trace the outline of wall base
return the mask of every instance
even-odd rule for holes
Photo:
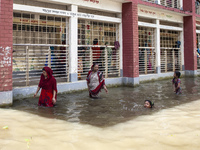
[[[0,107],[3,107],[12,105],[13,101],[13,91],[3,91],[5,92],[0,92]]]
[[[157,74],[160,74],[161,73],[161,69],[160,66],[155,68],[157,69],[156,70]]]
[[[185,71],[185,65],[182,65],[182,71]]]
[[[185,76],[196,76],[197,74],[197,70],[185,70]]]
[[[140,85],[139,84],[139,77],[133,78],[128,77],[124,77],[122,81],[123,85],[132,86]]]
[[[58,83],[57,85],[58,93],[72,92],[74,91],[83,90],[87,90],[87,84],[85,80],[81,81],[80,81],[68,83]],[[26,87],[14,88],[13,91],[13,96],[15,100],[20,99],[27,97],[33,97],[34,93],[36,92],[37,86],[29,86],[31,87]],[[119,78],[113,78],[105,79],[106,85],[107,86],[111,86],[122,85],[122,79],[121,77]],[[40,91],[37,96],[37,98],[40,94]]]
[[[120,77],[123,77],[123,69],[120,69]]]
[[[70,73],[69,76],[69,80],[70,82],[74,82],[78,81],[78,77],[77,73]]]
[[[174,72],[169,72],[165,73],[155,74],[141,75],[139,76],[139,80],[140,82],[144,81],[148,81],[161,79],[166,78],[173,78]],[[181,76],[185,75],[185,71],[181,71],[180,70]]]
[[[170,72],[166,73],[154,74],[142,75],[138,76],[140,77],[132,78],[127,77],[111,78],[105,78],[106,86],[119,86],[123,85],[128,86],[134,86],[139,85],[140,82],[147,81],[155,80],[159,79],[168,78],[173,78],[174,72]],[[81,81],[79,81],[67,83],[58,83],[57,85],[58,93],[72,92],[80,90],[87,90],[87,84],[85,80]],[[13,96],[15,100],[18,99],[20,99],[28,97],[33,97],[34,93],[36,92],[37,86],[29,86],[31,87],[26,87],[14,88],[13,91]],[[181,76],[183,76],[185,75],[185,71],[181,71]],[[39,92],[37,96],[41,95],[40,94]]]

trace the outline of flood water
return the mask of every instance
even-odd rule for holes
[[[88,92],[84,91],[68,94],[62,94],[58,95],[57,105],[53,108],[37,107],[38,98],[31,98],[16,100],[12,107],[0,109],[0,150],[21,150],[25,149],[40,150],[61,150],[65,149],[72,150],[147,150],[184,150],[188,149],[195,150],[199,149],[200,145],[200,77],[195,78],[185,78],[181,79],[181,85],[183,94],[179,95],[174,94],[172,89],[171,80],[156,81],[149,83],[144,83],[139,86],[134,88],[130,87],[123,87],[109,88],[109,95],[102,92],[99,99],[92,99],[88,97]],[[155,104],[154,109],[144,109],[143,104],[145,99],[152,100]],[[1,128],[8,125],[8,129]]]

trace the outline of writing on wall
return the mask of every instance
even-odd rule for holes
[[[11,55],[11,47],[7,46],[8,47],[4,47],[0,46],[0,67],[9,67],[13,64],[10,63],[12,63],[10,53]]]
[[[42,9],[43,12],[50,14],[54,14],[67,16],[76,17],[90,18],[94,18],[94,15],[83,13],[78,13],[63,11],[58,10],[46,9]]]
[[[90,2],[98,4],[101,2],[98,0],[84,0],[82,1]]]
[[[156,10],[150,9],[139,7],[138,8],[138,15],[141,16],[156,18],[166,20],[170,20],[178,22],[183,22],[183,17],[178,15],[172,14],[173,13],[160,12]]]

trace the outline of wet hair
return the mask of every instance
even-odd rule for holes
[[[98,39],[96,37],[93,41],[93,45],[99,44],[98,43]]]
[[[181,75],[181,73],[179,71],[176,71],[174,72],[179,79]]]
[[[145,102],[149,102],[149,103],[151,107],[151,109],[154,105],[154,103],[149,100],[145,100]]]

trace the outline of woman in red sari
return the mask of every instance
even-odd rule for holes
[[[88,73],[87,77],[86,81],[87,79],[87,84],[89,92],[90,97],[98,97],[98,93],[100,92],[103,87],[105,91],[107,94],[108,92],[108,91],[105,84],[105,79],[104,81],[103,75],[98,69],[99,65],[98,67],[98,64],[94,63],[91,68],[91,69]]]
[[[39,99],[38,105],[41,106],[52,107],[54,106],[56,102],[57,92],[57,88],[56,79],[52,76],[53,72],[49,67],[44,67],[43,70],[43,72],[40,78],[40,80],[36,93],[35,92],[34,97],[36,96],[40,89],[41,87],[42,89]]]

